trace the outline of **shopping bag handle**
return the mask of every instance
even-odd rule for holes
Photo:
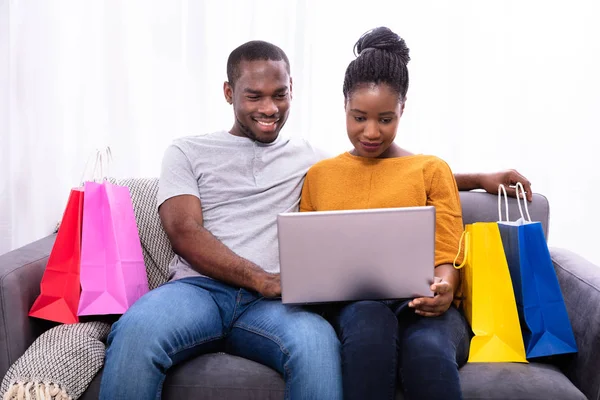
[[[110,166],[113,160],[110,146],[106,146],[102,151],[97,150],[99,157],[99,167],[100,175],[98,181],[102,181],[107,179],[110,175]]]
[[[502,218],[501,202],[502,194],[504,195],[505,204],[506,216],[506,222],[510,221],[509,217],[508,198],[508,197],[505,186],[503,184],[499,184],[498,189],[498,209],[499,221],[503,221]]]
[[[524,221],[532,222],[528,209],[526,197],[526,193],[523,186],[521,182],[517,182],[516,187],[516,193],[519,210],[520,214]],[[521,205],[521,200],[523,201],[527,217],[527,219],[525,219]],[[523,196],[519,196],[519,188],[521,191]]]
[[[96,148],[95,152],[90,153],[86,161],[81,177],[79,181],[79,186],[82,187],[84,186],[84,182],[90,180],[88,177],[88,168],[93,157],[95,156],[95,161],[91,173],[91,181],[96,181],[96,173],[99,168],[99,164],[101,164],[101,156],[100,151]]]
[[[91,172],[91,181],[96,182],[100,182],[106,179],[110,174],[110,165],[113,160],[112,153],[110,146],[108,146],[101,150],[97,148],[90,155],[87,160],[82,174],[79,182],[82,187],[87,179],[86,180],[89,165],[93,157],[95,156],[95,160],[93,168]],[[106,164],[106,170],[104,169]]]
[[[461,235],[461,237],[459,241],[459,248],[457,253],[453,262],[453,265],[455,269],[459,269],[463,268],[467,261],[468,255],[468,250],[470,246],[470,233],[465,230]],[[461,252],[461,247],[463,239],[464,237],[465,245],[463,261],[460,265],[456,266],[456,261],[458,258]]]
[[[528,209],[526,197],[526,193],[523,186],[521,182],[516,182],[516,192],[517,202],[519,210],[521,217],[524,221],[532,222]],[[502,195],[504,195],[506,215],[506,222],[510,222],[509,216],[508,199],[507,193],[504,185],[500,184],[498,188],[498,209],[499,221],[502,222],[502,216],[501,201]],[[520,202],[524,202],[525,211],[527,216],[527,220],[523,213],[523,208]],[[522,196],[518,195],[521,191]]]

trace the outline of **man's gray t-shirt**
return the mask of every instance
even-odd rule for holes
[[[243,137],[237,137],[225,131],[205,135],[193,136],[177,139],[167,148],[163,160],[157,199],[158,207],[169,198],[180,195],[192,195],[198,197],[201,202],[205,228],[236,254],[251,261],[268,272],[279,272],[278,238],[276,221],[279,213],[297,210],[305,174],[312,165],[327,156],[301,139],[291,139],[280,136],[273,143],[265,144]],[[171,280],[191,276],[200,276],[186,260],[176,255],[170,264]]]

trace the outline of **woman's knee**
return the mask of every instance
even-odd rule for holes
[[[398,340],[398,321],[396,316],[387,305],[376,301],[359,301],[347,305],[340,311],[338,316],[334,321],[340,340],[344,343],[355,341],[366,343],[381,343],[390,341],[395,342]]]
[[[457,349],[461,348],[461,344],[468,343],[469,337],[468,327],[462,314],[452,306],[445,314],[439,317],[419,317],[408,325],[404,332],[402,350],[410,353],[413,348],[422,349],[425,353],[430,351],[436,354],[445,354],[449,357],[455,357]]]
[[[438,363],[444,360],[456,364],[456,359],[457,347],[451,338],[447,336],[445,332],[433,329],[426,329],[424,330],[414,330],[406,332],[402,340],[402,358],[404,362],[414,363],[418,360],[430,360],[431,362]]]

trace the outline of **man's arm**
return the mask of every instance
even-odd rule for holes
[[[512,169],[493,173],[454,174],[459,191],[467,191],[477,189],[483,189],[487,192],[493,194],[498,194],[498,185],[503,184],[507,190],[507,194],[512,197],[516,197],[516,190],[515,186],[517,182],[521,182],[523,185],[526,192],[527,201],[532,201],[531,182],[516,170]]]
[[[203,225],[203,215],[200,201],[197,197],[190,195],[180,195],[168,199],[158,208],[162,224],[175,252],[189,262],[193,268],[202,274],[235,286],[242,287],[261,293],[264,297],[275,297],[281,294],[279,274],[268,273],[254,263],[237,255],[210,233]]]

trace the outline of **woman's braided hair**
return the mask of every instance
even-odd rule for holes
[[[362,84],[376,84],[385,83],[398,93],[399,101],[404,101],[408,89],[409,79],[407,65],[410,60],[409,51],[403,39],[387,27],[378,27],[363,34],[354,46],[354,54],[358,57],[350,63],[346,70],[343,87],[343,93],[346,100],[350,97],[353,91]]]

